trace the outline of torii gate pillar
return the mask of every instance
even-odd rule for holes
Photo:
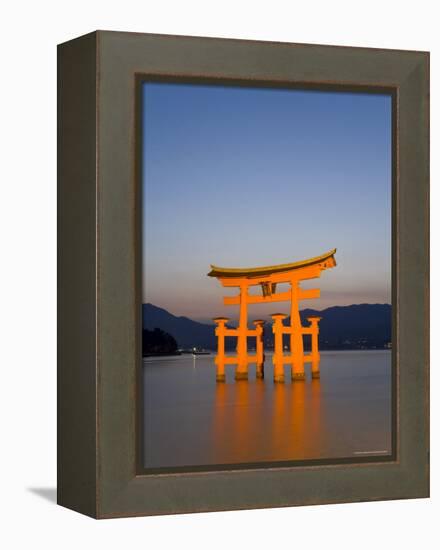
[[[283,320],[288,316],[281,313],[277,313],[272,315],[274,322],[273,326],[274,340],[274,344],[273,365],[274,363],[273,379],[275,383],[284,383],[284,367],[283,344]]]
[[[264,360],[265,362],[264,350],[263,337],[265,320],[256,320],[253,322],[256,328],[256,379],[264,379]]]
[[[248,325],[247,310],[248,285],[242,283],[240,286],[240,293],[239,297],[240,301],[240,307],[239,322],[237,330],[237,366],[235,374],[235,380],[248,380],[248,369],[247,346]]]
[[[299,285],[298,280],[291,280],[291,297],[290,320],[290,347],[292,359],[291,370],[291,379],[294,380],[301,381],[305,379],[304,360],[304,356],[303,337],[301,321],[299,310]]]
[[[311,342],[311,358],[312,370],[311,368],[312,379],[320,378],[320,371],[319,367],[320,361],[320,356],[318,346],[319,322],[322,318],[318,316],[311,316],[306,319],[310,322]]]

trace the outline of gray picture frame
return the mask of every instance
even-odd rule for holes
[[[58,54],[58,504],[96,518],[103,518],[422,497],[429,497],[429,56],[427,52],[387,50],[98,31],[59,45]],[[205,81],[252,86],[343,89],[374,91],[386,90],[393,94],[393,351],[394,452],[390,460],[359,459],[355,462],[289,464],[227,469],[144,474],[141,470],[139,456],[141,394],[140,388],[140,244],[139,123],[139,80],[147,77],[164,80]]]

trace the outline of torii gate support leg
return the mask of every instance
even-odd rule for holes
[[[310,322],[312,331],[311,334],[311,350],[312,366],[311,371],[312,379],[316,379],[320,378],[320,357],[318,345],[319,325],[320,317],[315,316],[313,317],[309,317],[308,320]]]
[[[290,323],[291,327],[290,344],[292,358],[291,377],[293,381],[301,381],[305,380],[304,361],[304,357],[303,338],[301,320],[299,310],[299,285],[297,280],[291,280],[291,302]]]
[[[274,372],[274,383],[284,383],[284,377],[283,334],[283,319],[287,317],[285,314],[271,314],[274,321],[273,327],[274,339],[274,352],[273,356]]]
[[[256,327],[256,354],[257,358],[256,363],[256,379],[264,379],[264,358],[263,335],[263,329],[264,321],[258,320],[253,322]]]
[[[237,331],[237,366],[235,374],[235,380],[248,380],[247,340],[248,325],[247,318],[247,305],[248,287],[245,283],[240,286],[240,310],[239,325]]]
[[[217,355],[215,359],[216,369],[216,382],[225,382],[225,342],[226,324],[229,319],[227,318],[217,318],[213,320],[217,326],[215,332],[218,341],[217,346],[218,346]]]

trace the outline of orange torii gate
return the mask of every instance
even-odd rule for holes
[[[275,382],[284,382],[284,363],[291,364],[291,380],[305,380],[304,362],[312,362],[312,378],[319,378],[319,362],[320,358],[318,346],[319,323],[320,317],[312,316],[307,319],[311,324],[307,327],[302,327],[299,310],[300,300],[320,297],[320,289],[305,290],[300,288],[300,281],[321,277],[321,271],[336,266],[335,254],[336,248],[323,255],[294,263],[252,268],[223,268],[212,265],[208,276],[216,277],[224,287],[239,287],[239,295],[231,297],[224,297],[224,305],[240,305],[239,323],[237,328],[230,328],[226,325],[230,318],[224,317],[215,318],[218,352],[215,361],[217,369],[216,378],[219,383],[225,381],[225,364],[236,364],[235,380],[248,380],[248,363],[256,363],[256,378],[264,378],[263,320],[254,321],[255,329],[248,329],[247,304],[255,304],[290,301],[290,326],[283,325],[283,320],[287,315],[279,313],[272,314],[274,339],[274,353],[273,357]],[[233,356],[225,356],[225,339],[228,335],[237,337],[237,354]],[[303,334],[311,334],[311,354],[304,354]],[[248,355],[247,337],[256,337],[256,351],[254,355]],[[290,355],[283,355],[283,334],[290,334]],[[261,286],[262,296],[250,295],[247,290],[252,286]],[[290,283],[290,289],[285,292],[275,292],[278,283]]]

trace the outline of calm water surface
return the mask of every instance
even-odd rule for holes
[[[194,466],[273,461],[351,457],[391,454],[391,351],[345,351],[341,352],[321,352],[321,379],[312,381],[306,364],[307,381],[291,383],[286,365],[286,384],[272,384],[272,357],[267,353],[265,368],[265,380],[255,379],[255,365],[250,366],[249,381],[234,381],[234,366],[226,366],[226,383],[215,383],[214,354],[194,357],[190,355],[144,359],[144,464],[146,468]]]

